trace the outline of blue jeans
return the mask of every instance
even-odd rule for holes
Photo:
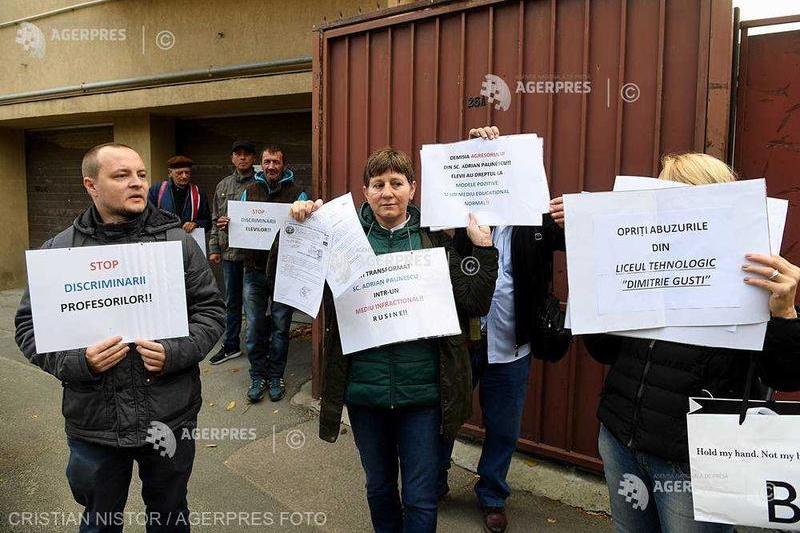
[[[174,456],[163,455],[150,444],[137,448],[115,448],[68,437],[70,453],[66,473],[74,498],[84,509],[79,529],[80,533],[121,532],[126,522],[124,511],[132,475],[133,462],[137,461],[142,487],[142,495],[146,508],[146,529],[147,533],[190,532],[187,498],[187,485],[191,474],[195,452],[194,439],[182,439],[180,433],[175,431],[176,447]]]
[[[348,405],[348,410],[354,437],[366,476],[367,498],[374,530],[378,533],[416,533],[435,532],[437,521],[437,495],[436,491],[440,416],[440,408],[407,409],[393,410]],[[402,505],[398,490],[398,465],[402,480]]]
[[[506,478],[520,433],[522,416],[528,384],[531,356],[526,356],[510,363],[488,364],[485,338],[483,343],[475,343],[470,349],[473,377],[473,385],[478,384],[485,436],[478,468],[479,479],[474,489],[481,505],[487,507],[504,507],[506,498],[511,494]],[[454,442],[441,439],[438,490],[443,493],[447,484],[447,472],[449,468]]]
[[[224,348],[227,353],[239,352],[240,348],[240,335],[241,333],[244,273],[243,261],[232,261],[222,260],[222,267],[225,286],[226,322]]]
[[[244,309],[247,320],[246,343],[247,353],[250,364],[250,373],[251,379],[267,379],[267,361],[268,355],[267,344],[269,340],[269,320],[266,314],[267,308],[267,280],[266,273],[260,269],[244,267]]]
[[[267,374],[268,378],[282,378],[286,368],[289,345],[289,333],[291,326],[294,308],[278,302],[273,301],[271,305],[271,327],[270,350]]]
[[[668,461],[647,453],[636,452],[620,442],[601,424],[598,440],[599,451],[604,463],[604,472],[609,492],[612,517],[617,533],[622,533],[647,531],[669,533],[733,533],[734,529],[731,525],[694,521],[693,516],[693,503],[691,491],[689,467],[687,463]]]

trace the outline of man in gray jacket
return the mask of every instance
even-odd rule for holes
[[[221,349],[208,360],[213,366],[241,356],[240,339],[242,319],[242,305],[252,305],[258,301],[266,301],[267,297],[263,272],[252,270],[246,271],[244,264],[246,251],[228,246],[228,201],[240,201],[245,190],[255,182],[254,166],[255,158],[255,145],[248,141],[235,141],[231,149],[231,161],[236,169],[232,174],[224,178],[218,183],[212,203],[212,225],[209,242],[209,260],[216,265],[221,262],[225,286],[226,320],[225,338]],[[247,347],[249,354],[266,349],[267,332],[263,331],[266,317],[259,321],[248,322]],[[253,306],[260,309],[264,304]],[[252,311],[247,317],[253,316]]]
[[[137,462],[143,487],[142,494],[147,509],[148,531],[189,531],[187,488],[196,448],[191,436],[202,403],[199,364],[223,333],[224,309],[215,280],[199,246],[182,230],[179,217],[159,210],[147,202],[147,175],[140,155],[125,145],[110,143],[93,148],[85,155],[82,164],[83,184],[94,203],[68,228],[44,244],[43,249],[179,240],[182,244],[189,336],[162,340],[137,339],[133,344],[122,343],[119,336],[107,338],[85,349],[46,353],[37,353],[29,295],[26,290],[15,317],[17,345],[29,360],[60,380],[63,386],[62,408],[70,453],[66,474],[75,500],[85,507],[80,532],[121,531],[125,518],[124,509],[132,474],[133,461]]]

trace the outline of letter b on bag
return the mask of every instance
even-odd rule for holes
[[[766,480],[768,512],[770,522],[792,524],[800,521],[800,508],[793,503],[797,497],[796,489],[790,483],[779,481],[774,481]],[[776,488],[785,490],[786,494],[785,498],[779,499],[775,496]],[[777,517],[776,508],[785,508],[780,511],[780,517]],[[786,517],[787,511],[792,514]]]

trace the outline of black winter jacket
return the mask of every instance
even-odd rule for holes
[[[152,422],[157,421],[167,425],[174,431],[194,424],[201,405],[201,384],[198,364],[215,344],[223,332],[225,311],[214,277],[201,250],[188,233],[180,231],[183,249],[183,264],[190,336],[159,341],[166,349],[165,369],[158,376],[147,372],[132,344],[130,352],[115,366],[98,376],[91,374],[85,358],[85,349],[48,353],[37,353],[28,290],[24,294],[15,317],[16,341],[26,358],[61,381],[63,386],[62,409],[67,436],[114,447],[136,447],[145,445]],[[74,221],[73,247],[165,241],[167,230],[180,227],[180,218],[148,204],[144,212],[133,221],[112,225],[102,224],[94,207],[90,208]],[[55,241],[64,239],[56,237],[43,244],[42,249],[52,248]]]
[[[791,320],[774,318],[768,324],[764,348],[761,352],[706,347],[668,342],[607,335],[589,335],[582,337],[591,356],[602,363],[611,365],[601,395],[598,417],[607,429],[623,444],[637,451],[649,453],[670,461],[688,462],[688,451],[686,418],[690,396],[712,396],[716,398],[742,398],[745,391],[749,364],[753,363],[762,384],[783,391],[800,390],[800,319]],[[759,384],[751,384],[753,392]]]
[[[530,335],[536,329],[535,318],[540,307],[549,293],[552,281],[553,269],[553,252],[558,250],[565,251],[564,230],[557,225],[548,214],[543,214],[543,226],[513,226],[511,237],[511,249],[514,291],[516,346],[523,346],[531,340]],[[463,257],[471,254],[471,242],[463,229],[458,229],[454,236],[454,247]]]

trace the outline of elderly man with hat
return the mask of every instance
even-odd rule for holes
[[[172,156],[167,162],[168,170],[168,179],[153,184],[149,189],[148,198],[149,202],[163,210],[178,215],[181,220],[182,227],[186,233],[191,233],[195,228],[200,227],[208,231],[211,224],[211,215],[206,195],[201,191],[197,185],[191,183],[193,161],[188,157],[181,155]]]

